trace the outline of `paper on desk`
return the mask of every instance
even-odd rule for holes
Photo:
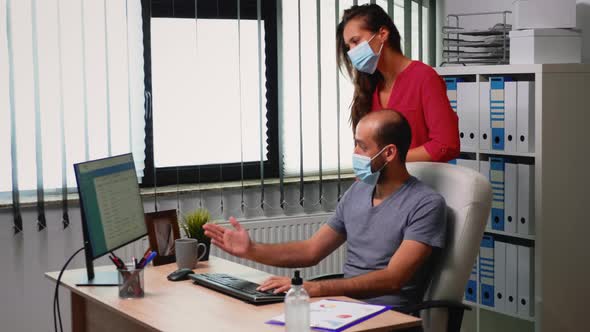
[[[310,327],[317,330],[337,331],[341,331],[349,327],[357,324],[392,308],[387,306],[353,302],[349,302],[326,299],[310,303]],[[272,318],[267,324],[285,325],[285,316],[283,314]]]

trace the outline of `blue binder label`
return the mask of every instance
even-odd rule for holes
[[[503,158],[490,158],[490,180],[492,188],[493,197],[492,204],[491,217],[492,229],[501,231],[505,230],[504,216],[505,206],[505,162]]]
[[[492,139],[492,150],[504,150],[505,120],[505,96],[504,92],[505,86],[504,82],[510,80],[503,77],[490,77],[490,123]]]
[[[460,82],[464,80],[460,78],[450,77],[446,77],[444,78],[447,88],[447,95],[451,106],[454,112],[457,112],[457,82]]]
[[[487,306],[494,307],[494,297],[495,293],[494,288],[494,241],[493,236],[485,235],[482,240],[480,250],[479,272],[480,278],[479,277],[480,287],[480,303]]]
[[[467,283],[465,294],[465,300],[477,303],[477,266],[475,263],[472,269],[470,277]]]

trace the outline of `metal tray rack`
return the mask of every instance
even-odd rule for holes
[[[507,16],[512,11],[496,11],[494,12],[484,12],[457,14],[451,14],[447,15],[447,25],[443,26],[443,61],[440,66],[452,64],[466,65],[487,64],[505,64],[509,63],[509,39],[508,34],[511,29],[511,25],[507,24]],[[460,26],[460,18],[468,16],[480,16],[482,15],[501,15],[502,21],[491,28],[484,30],[466,30]],[[454,25],[451,25],[451,19],[454,19]]]

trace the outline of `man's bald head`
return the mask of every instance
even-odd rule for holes
[[[373,134],[373,138],[377,144],[381,147],[391,144],[395,145],[398,150],[400,161],[404,163],[411,143],[411,130],[409,124],[403,115],[396,111],[392,110],[384,110],[367,113],[359,122],[357,126],[362,126],[370,130]]]

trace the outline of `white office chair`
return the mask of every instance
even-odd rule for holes
[[[467,168],[443,163],[415,162],[407,164],[408,171],[424,183],[428,185],[443,196],[447,205],[448,223],[446,245],[441,254],[439,262],[434,271],[429,288],[426,292],[422,303],[415,306],[397,309],[404,312],[414,314],[420,314],[423,321],[422,327],[425,332],[459,332],[461,325],[464,310],[470,310],[470,307],[462,303],[464,292],[478,252],[491,206],[492,196],[491,185],[487,179],[477,172]],[[342,278],[342,274],[318,276],[309,280],[318,280],[334,278]]]
[[[448,209],[448,219],[447,240],[439,264],[435,270],[429,287],[424,297],[424,302],[413,308],[408,308],[408,312],[420,312],[425,332],[459,332],[464,310],[470,308],[462,304],[465,288],[479,250],[487,219],[490,212],[492,197],[491,185],[487,179],[476,171],[464,167],[440,163],[416,162],[406,164],[410,173],[442,195],[446,201]]]

